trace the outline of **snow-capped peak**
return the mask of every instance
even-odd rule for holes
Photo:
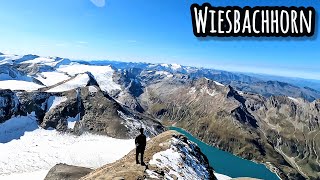
[[[169,65],[167,64],[159,64],[164,67],[169,67]]]
[[[171,69],[176,70],[181,68],[181,65],[177,64],[173,63],[175,64],[171,64]]]

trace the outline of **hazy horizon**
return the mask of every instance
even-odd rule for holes
[[[275,74],[269,73],[265,73],[250,71],[251,70],[245,71],[241,71],[234,69],[228,68],[228,66],[223,67],[221,64],[221,66],[217,66],[209,67],[192,65],[180,64],[179,62],[179,65],[192,67],[199,68],[203,68],[212,69],[230,72],[248,75],[252,74],[259,75],[273,76],[277,77],[290,78],[296,79],[295,78],[312,81],[319,81],[320,83],[320,78],[318,79],[307,78],[295,76],[290,76]],[[156,62],[138,61],[132,61],[128,59],[126,60],[106,59],[86,59],[82,58],[78,59],[58,56],[54,55],[43,55],[30,53],[22,54],[12,53],[4,52],[0,51],[0,53],[3,53],[9,55],[17,55],[21,56],[30,54],[35,55],[42,57],[57,57],[69,59],[75,61],[89,61],[87,62],[94,61],[108,61],[132,63],[138,63],[157,64],[178,64],[174,62],[172,63]]]
[[[151,3],[145,0],[122,1],[112,0],[57,0],[53,1],[31,0],[21,0],[13,1],[5,0],[0,2],[0,20],[2,27],[0,31],[0,48],[4,53],[33,54],[44,56],[56,56],[74,59],[106,59],[129,62],[174,63],[190,66],[211,68],[231,71],[257,73],[299,78],[320,80],[320,60],[320,53],[319,49],[320,41],[317,37],[318,29],[313,38],[209,38],[200,40],[193,35],[190,8],[191,3],[204,3],[198,0],[182,2],[165,0],[156,0]],[[320,4],[313,1],[294,1],[285,0],[280,2],[275,0],[265,1],[248,2],[230,0],[209,2],[214,6],[247,6],[257,6],[261,5],[276,6],[313,6],[316,10],[320,10]],[[320,24],[317,20],[316,27]]]

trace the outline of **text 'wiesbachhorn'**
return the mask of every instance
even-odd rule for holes
[[[316,13],[314,7],[299,7],[259,6],[251,8],[247,6],[242,8],[236,6],[220,7],[212,7],[209,3],[205,3],[201,6],[196,4],[191,5],[191,12],[194,35],[198,37],[215,36],[257,36],[255,37],[263,36],[267,37],[274,36],[288,37],[289,36],[293,37],[312,36],[315,30],[315,21]]]

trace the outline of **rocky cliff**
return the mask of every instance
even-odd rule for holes
[[[32,92],[4,90],[0,90],[0,122],[3,122],[15,116],[24,116],[33,112],[34,112],[38,121],[39,125],[45,129],[53,128],[63,132],[71,132],[79,135],[85,132],[90,132],[96,134],[106,135],[112,137],[126,139],[134,137],[138,132],[139,128],[144,127],[148,136],[154,136],[160,132],[164,131],[164,127],[158,122],[149,117],[133,112],[120,104],[112,98],[106,93],[101,91],[99,87],[95,86],[86,86],[88,87],[79,88],[63,92]]]

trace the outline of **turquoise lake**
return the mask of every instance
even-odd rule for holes
[[[227,175],[233,178],[240,177],[249,177],[262,179],[269,180],[279,180],[276,174],[273,173],[263,165],[255,163],[251,161],[240,158],[232,154],[218,149],[214,147],[208,145],[194,137],[186,131],[180,128],[174,127],[170,127],[169,130],[175,130],[185,135],[190,140],[196,143],[201,149],[201,150],[207,157],[211,166],[215,169],[216,172],[222,174]]]

